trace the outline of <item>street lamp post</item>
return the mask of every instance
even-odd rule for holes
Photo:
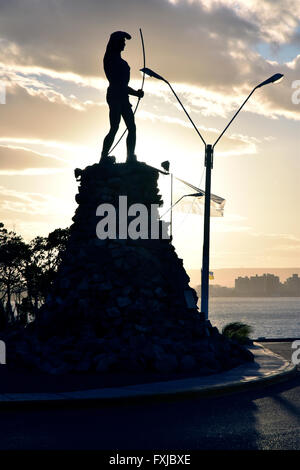
[[[253,89],[229,122],[219,136],[213,145],[207,144],[202,136],[169,82],[165,78],[148,68],[144,68],[140,70],[149,76],[163,81],[167,83],[173,93],[205,146],[205,164],[206,170],[205,193],[204,220],[203,256],[202,261],[201,288],[201,313],[203,314],[206,321],[208,320],[209,302],[209,265],[210,243],[210,216],[211,182],[211,171],[213,167],[213,162],[214,148],[238,114],[255,91],[259,88],[265,85],[276,82],[283,78],[283,74],[278,73],[272,76],[255,87]]]

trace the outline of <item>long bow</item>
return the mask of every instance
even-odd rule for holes
[[[140,35],[142,47],[143,57],[143,69],[145,69],[146,65],[146,61],[145,48],[142,30],[143,29],[139,28]],[[113,147],[109,150],[108,154],[109,154],[113,151],[123,138],[125,134],[126,134],[128,130],[127,127],[126,128],[119,139]],[[143,72],[143,75],[140,89],[143,91],[145,79],[145,72]],[[138,108],[141,98],[138,98],[138,100],[133,113],[135,115],[136,112]]]

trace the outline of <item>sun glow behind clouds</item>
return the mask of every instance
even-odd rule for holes
[[[278,63],[258,52],[257,43],[279,46],[288,44],[299,19],[300,3],[295,0],[272,2],[264,0],[185,0],[153,2],[141,0],[135,4],[135,18],[142,18],[148,65],[169,79],[208,142],[214,141],[254,85],[277,72],[285,73],[287,79],[280,86],[266,89],[253,96],[235,124],[223,138],[215,155],[213,178],[213,192],[227,199],[224,219],[212,221],[212,264],[226,266],[250,263],[254,259],[264,264],[266,249],[294,242],[274,237],[262,242],[252,233],[281,233],[281,227],[298,237],[299,223],[285,208],[298,199],[299,187],[296,177],[298,167],[292,162],[293,154],[297,157],[297,122],[300,118],[300,108],[291,104],[291,82],[299,78],[300,60],[292,60],[278,69]],[[17,12],[12,1],[7,3],[6,13],[12,8],[11,18],[2,15],[1,34],[9,39],[1,42],[0,74],[7,87],[8,106],[1,108],[2,117],[0,145],[7,148],[7,162],[11,151],[35,152],[45,166],[36,168],[30,164],[14,169],[0,163],[0,185],[8,190],[16,190],[30,197],[4,192],[0,194],[1,217],[27,237],[40,234],[69,223],[74,212],[76,187],[73,172],[74,167],[84,167],[99,160],[103,138],[108,129],[108,111],[105,100],[106,82],[99,60],[112,26],[133,32],[137,20],[131,17],[129,0],[119,0],[119,10],[125,13],[118,19],[114,2],[105,2],[88,0],[74,8],[73,2],[60,2],[61,13],[65,15],[62,29],[49,9],[44,28],[40,26],[51,1],[38,2],[27,19],[30,26],[26,31],[21,7]],[[145,83],[145,98],[141,101],[137,116],[137,158],[159,168],[162,160],[170,159],[173,172],[199,187],[204,165],[204,149],[166,84],[148,79]],[[190,215],[182,223],[174,213],[174,240],[187,264],[201,266],[203,219]],[[138,42],[135,36],[124,53],[131,67],[133,88],[140,88]],[[274,249],[271,257],[287,265],[296,258],[291,249],[285,249],[286,254],[275,256]],[[159,181],[167,208],[170,195],[169,179]],[[126,145],[126,137],[114,152],[118,161],[125,161]],[[55,197],[42,201],[31,192]],[[89,33],[81,36],[72,34],[78,27]],[[39,26],[32,35],[32,18]],[[27,203],[29,211],[21,212]],[[100,15],[91,15],[96,8]],[[272,211],[281,217],[272,217]]]

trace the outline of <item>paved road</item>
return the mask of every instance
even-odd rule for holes
[[[56,405],[51,408],[7,410],[0,409],[0,449],[166,449],[300,449],[300,374],[288,382],[271,386],[263,389],[212,398],[188,398],[126,403],[72,407],[67,408]],[[267,343],[267,347],[290,359],[290,343]]]
[[[291,356],[293,351],[291,347],[292,342],[267,342],[265,343],[261,342],[261,344],[263,344],[265,348],[269,349],[275,353],[280,355],[286,359],[290,361],[291,361]]]

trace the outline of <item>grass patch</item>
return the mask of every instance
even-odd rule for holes
[[[253,329],[252,327],[246,324],[239,322],[234,322],[227,324],[222,330],[222,334],[227,337],[236,341],[241,344],[251,344],[252,340],[248,337],[252,333]]]

